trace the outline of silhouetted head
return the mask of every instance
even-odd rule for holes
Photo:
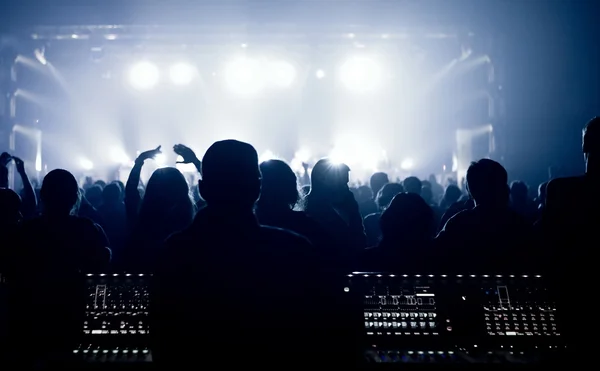
[[[433,185],[433,184],[437,184],[437,179],[435,175],[436,174],[430,174],[429,178],[428,179],[429,183]]]
[[[428,205],[432,203],[433,195],[433,194],[432,190],[430,186],[423,186],[421,190],[421,194],[420,195],[423,199]]]
[[[293,208],[299,200],[299,195],[296,175],[287,163],[283,161],[274,159],[263,162],[259,165],[262,176],[262,188],[258,202],[259,207],[274,208]]]
[[[365,185],[358,187],[358,197],[355,197],[356,201],[360,203],[366,202],[373,199],[373,193],[370,187]]]
[[[102,196],[104,204],[115,204],[121,201],[121,190],[118,184],[114,183],[110,183],[112,184],[109,184],[103,189]]]
[[[183,229],[190,223],[193,218],[194,212],[194,207],[189,195],[189,187],[185,178],[181,172],[177,169],[172,167],[166,167],[155,170],[148,181],[141,204],[139,214],[139,222],[146,232],[151,234],[157,238],[165,238],[172,233]]]
[[[373,195],[375,195],[375,197],[385,184],[389,183],[389,179],[387,174],[383,172],[375,172],[370,178],[370,187],[372,191]]]
[[[412,193],[419,195],[420,195],[422,186],[422,182],[416,177],[412,176],[407,178],[403,181],[403,185],[405,192]]]
[[[388,208],[383,212],[380,219],[380,223],[382,234],[384,240],[422,241],[431,238],[433,234],[434,216],[432,209],[419,195],[412,193],[400,193],[394,197]]]
[[[44,178],[41,189],[40,194],[43,204],[44,214],[63,215],[69,215],[79,200],[79,189],[78,184],[74,176],[66,170],[60,169],[56,169],[48,173]]]
[[[318,161],[313,168],[311,174],[311,196],[317,196],[329,201],[336,202],[339,197],[344,197],[348,191],[349,174],[350,169],[347,165],[334,162],[326,158],[325,158]]]
[[[593,172],[598,172],[600,169],[600,148],[600,117],[595,117],[587,123],[583,130],[583,134],[582,147],[586,164],[586,169],[588,173]],[[593,170],[594,167],[597,170]]]
[[[85,197],[89,203],[96,207],[100,206],[102,202],[103,197],[102,196],[103,189],[100,185],[96,184],[94,184],[94,185],[88,188],[85,192]]]
[[[510,196],[513,202],[521,203],[526,202],[528,198],[528,194],[529,190],[527,184],[521,181],[513,181],[510,186]]]
[[[378,207],[381,211],[385,210],[389,205],[394,197],[398,194],[404,192],[404,189],[402,185],[398,183],[386,183],[381,189],[378,193],[376,199],[376,203]]]
[[[257,153],[253,146],[247,143],[234,140],[225,140],[216,142],[206,151],[202,163],[202,179],[199,183],[200,194],[209,207],[221,207],[240,210],[252,210],[254,204],[259,197],[261,190],[261,177]]]
[[[102,190],[106,186],[106,182],[105,182],[101,180],[98,180],[94,182],[94,185],[96,185],[100,187]]]
[[[470,167],[468,168],[466,178],[468,190],[477,205],[484,204],[489,205],[504,206],[508,205],[509,197],[508,177],[505,168],[497,162],[490,159],[483,159],[471,163]]]
[[[444,203],[448,206],[449,206],[458,201],[458,199],[462,196],[462,192],[459,187],[453,184],[451,184],[446,187],[445,192],[443,198]]]
[[[120,197],[122,202],[123,198],[124,200],[125,187],[124,183],[118,180],[114,181],[113,180],[112,184],[117,184],[119,187],[121,195]]]
[[[0,188],[0,228],[4,227],[8,225],[13,225],[19,222],[21,218],[20,210],[21,204],[21,199],[17,193],[10,189],[6,188]]]

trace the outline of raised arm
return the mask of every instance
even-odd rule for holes
[[[174,152],[178,155],[182,157],[182,161],[177,161],[177,163],[187,164],[192,163],[196,167],[197,171],[201,174],[201,161],[197,157],[193,150],[186,146],[182,144],[178,144],[173,147]]]
[[[7,153],[5,152],[0,155],[0,188],[8,188],[8,170],[7,166],[10,161],[11,161],[12,157]]]
[[[26,218],[34,217],[37,209],[37,201],[36,197],[35,192],[31,183],[25,170],[24,163],[20,158],[12,157],[15,163],[16,169],[21,178],[24,192],[23,191],[22,210],[23,216]]]
[[[126,183],[125,192],[125,203],[127,218],[128,222],[133,223],[137,220],[137,216],[141,199],[138,189],[138,187],[140,180],[141,171],[145,160],[152,159],[157,155],[161,153],[161,146],[141,153],[136,160]]]

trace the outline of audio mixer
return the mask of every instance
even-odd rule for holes
[[[152,355],[149,345],[149,335],[151,330],[149,324],[150,294],[149,290],[151,276],[142,274],[87,274],[86,281],[86,299],[85,318],[82,326],[83,340],[79,347],[72,352],[76,355],[89,362],[152,362]]]
[[[554,360],[561,355],[566,346],[562,332],[560,313],[557,309],[555,291],[547,281],[539,275],[427,275],[354,272],[350,274],[344,291],[353,296],[357,306],[355,318],[363,329],[361,337],[365,361],[369,363],[441,363],[450,362],[479,363],[539,363]]]

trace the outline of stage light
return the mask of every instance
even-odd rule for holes
[[[310,160],[310,152],[306,149],[300,149],[300,150],[296,152],[290,164],[290,166],[295,173],[300,173],[298,174],[304,175],[304,168],[303,163],[308,163]]]
[[[235,93],[243,95],[251,95],[260,92],[264,86],[264,77],[260,62],[252,59],[244,58],[239,58],[229,63],[225,69],[225,80],[230,89]]]
[[[291,64],[287,62],[281,61],[278,61],[269,63],[268,70],[269,76],[271,81],[275,86],[280,87],[289,87],[294,81],[296,77],[296,71],[295,67]]]
[[[159,69],[153,64],[149,62],[141,62],[132,67],[129,76],[130,82],[133,87],[140,90],[143,90],[151,88],[158,83],[160,75]]]
[[[383,72],[382,68],[375,60],[364,57],[353,57],[348,60],[341,66],[340,73],[340,77],[343,84],[350,90],[358,92],[365,92],[374,90],[381,84],[383,77]]]
[[[38,172],[42,171],[42,160],[41,153],[38,152],[36,155],[35,162],[35,170]]]
[[[385,151],[375,143],[371,143],[358,133],[353,135],[346,135],[337,139],[329,157],[334,163],[343,163],[351,167],[356,174],[366,174],[370,175],[377,170],[378,166],[385,160],[386,156]]]
[[[189,64],[185,63],[179,63],[172,66],[169,71],[170,78],[173,84],[178,85],[187,85],[191,83],[196,76],[197,71],[195,67]]]
[[[268,150],[264,151],[259,157],[259,163],[261,163],[269,160],[276,159],[276,157],[272,151]]]
[[[414,160],[410,158],[406,158],[408,159],[404,159],[401,163],[401,168],[404,170],[411,170],[414,166]]]
[[[155,163],[159,166],[164,166],[166,163],[166,158],[164,154],[162,153],[158,153],[154,158]]]
[[[129,157],[123,149],[115,147],[111,149],[110,153],[111,161],[123,165],[125,165],[131,162],[130,158]]]
[[[37,60],[43,65],[47,65],[47,61],[45,57],[45,48],[43,47],[34,50],[34,54]]]
[[[84,170],[92,170],[94,166],[92,162],[89,159],[85,158],[80,158],[79,163],[80,167]]]
[[[326,75],[324,71],[320,69],[316,71],[315,75],[317,79],[323,79],[325,76]]]

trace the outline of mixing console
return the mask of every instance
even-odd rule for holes
[[[561,333],[560,315],[557,309],[553,290],[540,275],[411,275],[355,272],[349,276],[345,289],[361,307],[355,311],[362,324],[365,357],[368,362],[453,362],[482,363],[493,362],[526,363],[547,361],[566,348]]]
[[[151,362],[152,356],[149,347],[149,336],[150,332],[149,319],[150,298],[149,287],[151,276],[140,274],[88,274],[86,282],[87,296],[85,319],[83,325],[84,342],[73,352],[91,362]]]

